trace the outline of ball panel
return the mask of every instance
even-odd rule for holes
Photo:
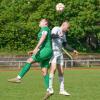
[[[65,6],[63,3],[58,3],[56,6],[56,11],[58,11],[62,12],[64,10]]]

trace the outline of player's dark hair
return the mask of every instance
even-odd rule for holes
[[[40,20],[45,20],[47,23],[48,26],[49,22],[47,18],[43,18]]]

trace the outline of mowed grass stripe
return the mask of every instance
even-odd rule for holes
[[[99,100],[100,96],[100,70],[81,70],[78,69],[74,70],[65,70],[64,74],[65,80],[65,88],[70,94],[71,92],[71,96],[65,96],[59,95],[59,87],[58,74],[56,73],[54,80],[54,88],[55,92],[54,95],[48,100]],[[42,75],[40,70],[30,70],[25,76],[22,80],[22,83],[20,84],[11,83],[7,82],[7,79],[10,78],[15,77],[17,75],[18,71],[6,72],[0,72],[0,100],[43,100],[43,96],[45,95],[45,88]]]

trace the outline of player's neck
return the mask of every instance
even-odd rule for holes
[[[46,25],[45,25],[40,28],[45,27],[49,27]]]
[[[60,28],[63,33],[63,30],[62,25]]]

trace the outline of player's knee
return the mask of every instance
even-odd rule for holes
[[[32,63],[33,61],[32,57],[31,59],[30,57],[28,60],[27,58],[27,63]]]
[[[58,74],[59,76],[63,76],[64,72],[63,70],[60,70]]]
[[[50,73],[55,74],[56,70],[57,69],[52,69],[51,68]]]
[[[42,74],[44,77],[47,73],[47,70],[46,69],[42,69]]]
[[[45,76],[47,73],[44,71],[42,71],[42,75]]]

